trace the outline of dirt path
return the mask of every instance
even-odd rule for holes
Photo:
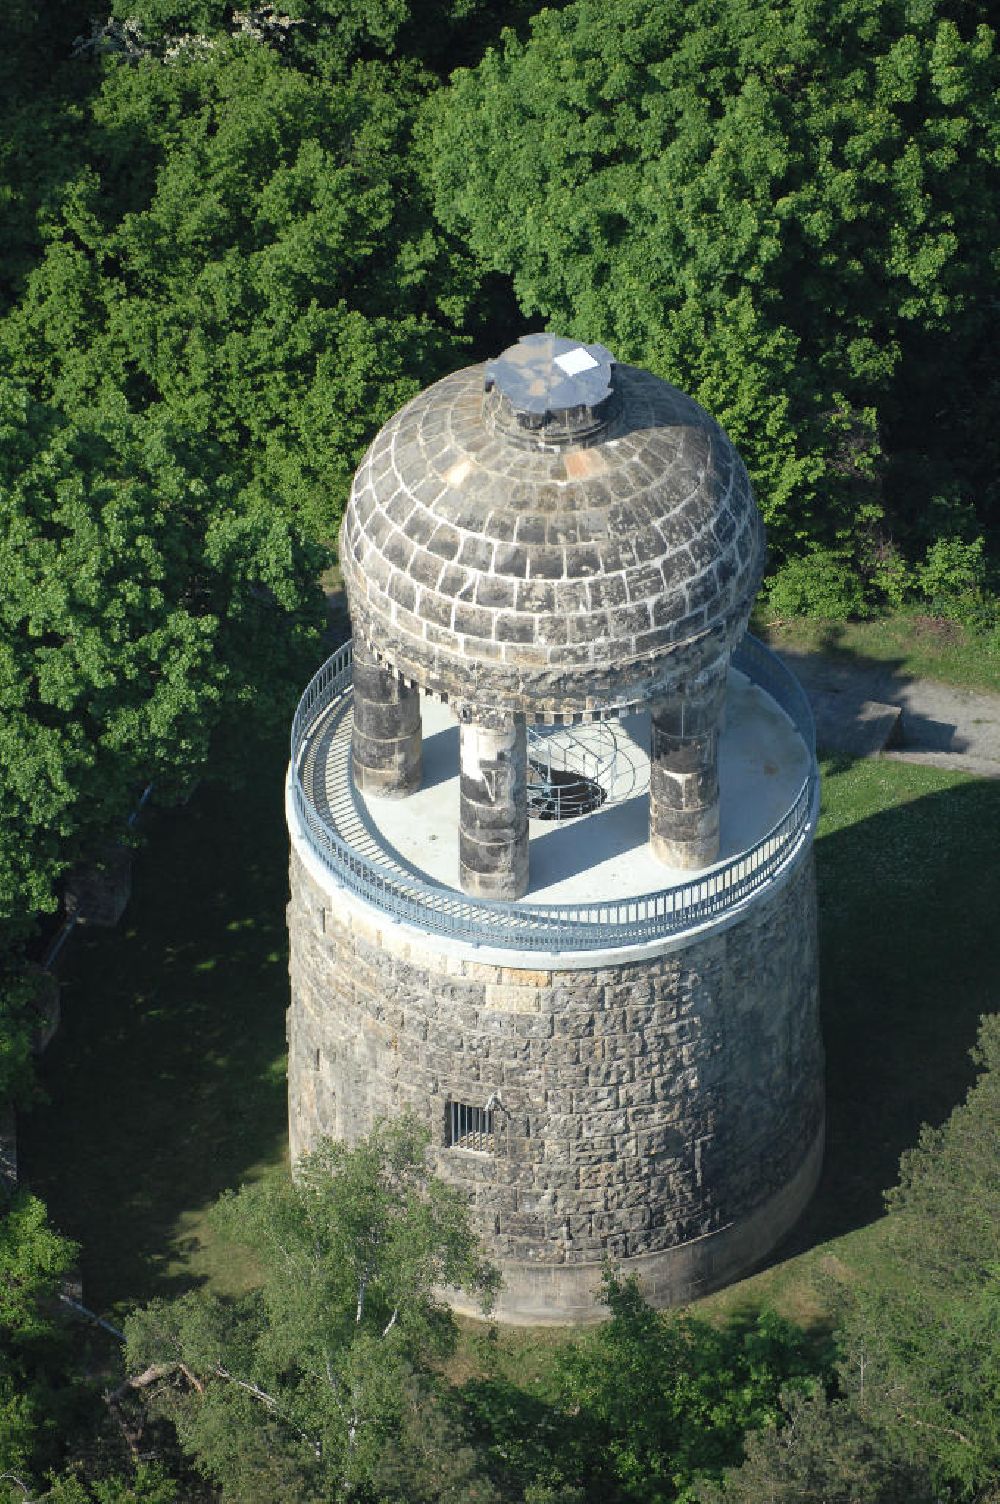
[[[859,728],[876,706],[899,707],[902,712],[893,749],[881,755],[925,763],[988,777],[1000,777],[1000,695],[958,687],[901,673],[894,665],[827,657],[814,653],[783,649],[780,655],[803,683],[813,708],[820,751],[857,753]]]

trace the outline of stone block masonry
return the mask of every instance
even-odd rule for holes
[[[652,374],[617,363],[605,347],[534,332],[486,364],[453,373],[412,399],[376,436],[357,471],[340,533],[340,558],[355,636],[353,754],[335,798],[415,792],[421,775],[419,691],[447,702],[460,726],[459,898],[452,887],[430,887],[394,848],[382,851],[389,872],[363,855],[381,840],[362,816],[361,852],[346,849],[293,779],[288,809],[292,843],[289,1081],[292,1156],[328,1135],[354,1142],[380,1119],[408,1109],[429,1126],[436,1170],[465,1194],[481,1238],[507,1281],[497,1314],[506,1321],[594,1321],[602,1259],[638,1272],[657,1303],[684,1301],[744,1271],[776,1242],[804,1205],[818,1177],[823,1115],[811,842],[814,766],[784,823],[742,857],[714,870],[720,841],[718,743],[729,659],[743,637],[766,559],[763,524],[744,464],[719,425],[694,401]],[[603,720],[641,709],[651,712],[648,856],[696,875],[695,883],[635,899],[641,929],[601,920],[606,903],[617,913],[631,902],[603,873],[600,843],[585,818],[557,834],[596,862],[588,908],[519,905],[529,886],[527,728]],[[671,935],[627,947],[622,935]],[[556,950],[585,939],[603,950]],[[413,890],[396,904],[396,881]]]
[[[492,420],[498,387],[484,392],[484,366],[455,372],[414,398],[380,431],[357,471],[341,534],[339,551],[356,639],[364,638],[407,680],[477,714],[484,706],[532,721],[586,719],[665,695],[728,652],[743,635],[764,565],[764,530],[744,466],[721,429],[692,399],[645,371],[616,365],[614,413],[585,447],[525,446]]]
[[[396,673],[381,666],[363,640],[354,643],[353,665],[354,707],[352,742],[352,765],[355,782],[360,789],[386,797],[402,797],[419,787],[421,775],[421,717],[418,691],[404,684]]]
[[[410,1109],[429,1126],[435,1170],[467,1195],[480,1237],[506,1277],[500,1319],[534,1322],[598,1319],[594,1295],[606,1255],[639,1274],[652,1298],[662,1304],[690,1299],[746,1270],[782,1236],[805,1205],[818,1177],[823,1125],[822,1060],[818,1015],[814,878],[810,851],[743,910],[635,960],[622,950],[588,965],[585,953],[511,966],[478,959],[476,949],[419,936],[323,881],[321,869],[293,846],[289,916],[292,998],[288,1019],[291,1150],[294,1159],[325,1134],[355,1141],[380,1117]],[[452,1103],[492,1113],[489,1153],[447,1146],[447,1120]]]
[[[475,896],[515,901],[527,892],[529,877],[529,847],[526,728],[523,719],[493,728],[465,721],[460,728],[460,880],[463,891]]]

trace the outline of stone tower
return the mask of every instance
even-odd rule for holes
[[[822,1157],[823,1107],[812,856],[818,785],[809,708],[795,679],[745,628],[764,565],[764,531],[743,463],[717,424],[693,401],[650,373],[616,363],[604,347],[531,334],[491,363],[458,371],[417,396],[379,433],[358,470],[343,525],[340,552],[355,636],[311,680],[294,719],[287,805],[291,842],[289,1081],[292,1156],[324,1134],[355,1140],[381,1116],[410,1108],[429,1125],[437,1172],[466,1193],[485,1246],[505,1275],[499,1318],[527,1322],[594,1319],[602,1259],[618,1259],[658,1304],[685,1301],[746,1271],[789,1229],[814,1189]]]

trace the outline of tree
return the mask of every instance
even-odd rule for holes
[[[457,327],[475,287],[467,256],[449,254],[407,158],[412,119],[432,77],[414,62],[356,62],[331,80],[299,69],[272,48],[251,38],[219,35],[208,50],[185,51],[171,60],[150,55],[133,65],[107,57],[100,88],[89,106],[77,168],[57,193],[42,254],[0,333],[0,347],[33,394],[70,416],[116,401],[142,413],[157,409],[218,457],[232,486],[327,541],[332,541],[354,467],[374,430],[421,385],[460,361]]]
[[[943,1499],[987,1501],[1000,1471],[1000,1176],[996,1153],[1000,1121],[1000,1015],[984,1019],[975,1058],[986,1070],[943,1127],[923,1130],[918,1146],[902,1157],[900,1183],[887,1197],[889,1212],[879,1258],[849,1290],[840,1333],[839,1397],[788,1395],[775,1425],[747,1435],[744,1465],[727,1471],[721,1486],[703,1486],[696,1496],[705,1503],[822,1500],[827,1504],[939,1504]]]
[[[749,1432],[746,1441],[746,1459],[740,1468],[727,1469],[722,1484],[701,1484],[694,1495],[700,1504],[825,1504],[939,1504],[940,1498],[924,1469],[912,1460],[893,1453],[885,1435],[866,1421],[855,1407],[843,1401],[829,1402],[824,1395],[789,1395],[780,1423]]]
[[[29,1098],[33,1087],[32,1054],[33,1037],[39,1022],[34,1006],[37,994],[37,975],[19,965],[0,960],[0,1104],[22,1103]]]
[[[472,71],[462,71],[425,106],[424,171],[444,226],[465,236],[485,267],[511,274],[523,309],[580,338],[605,341],[621,359],[640,363],[691,391],[724,423],[746,456],[779,560],[815,545],[858,563],[883,524],[922,543],[932,497],[952,485],[980,507],[980,528],[989,522],[997,488],[978,464],[986,444],[995,306],[982,296],[995,277],[999,66],[989,6],[934,0],[694,0],[579,0],[562,11],[541,11],[524,41],[510,35]],[[880,468],[881,451],[921,457],[899,470]],[[970,421],[985,435],[972,444]]]
[[[28,1488],[23,1479],[11,1478],[10,1504],[174,1504],[181,1498],[176,1481],[168,1477],[158,1464],[139,1461],[131,1477],[121,1473],[85,1481],[73,1470],[56,1477],[50,1476],[49,1485],[41,1492]]]
[[[318,638],[315,572],[319,556],[281,514],[239,493],[219,467],[219,456],[157,414],[140,420],[119,403],[71,422],[11,381],[0,383],[0,570],[0,754],[5,770],[5,808],[0,833],[0,934],[11,940],[26,932],[36,911],[55,907],[59,874],[121,832],[143,786],[155,780],[164,798],[189,787],[207,765],[211,745],[272,732],[285,724]]]
[[[219,31],[205,48],[78,61],[47,94],[47,162],[24,176],[15,153],[0,156],[0,188],[18,208],[10,309],[0,321],[0,362],[9,376],[0,395],[0,565],[6,587],[0,613],[0,752],[9,775],[0,840],[0,944],[28,932],[36,912],[56,906],[61,873],[120,834],[126,815],[148,781],[166,801],[209,770],[230,778],[256,738],[287,726],[298,689],[316,660],[322,611],[316,576],[326,556],[307,539],[333,539],[353,468],[373,430],[422,383],[456,361],[455,323],[474,285],[462,263],[452,268],[406,158],[411,121],[431,77],[418,65],[341,57],[335,77],[304,70],[266,41]],[[16,36],[32,79],[41,24],[22,14]],[[204,5],[198,24],[221,20],[224,7]],[[76,19],[60,9],[68,54]]]
[[[408,1426],[434,1434],[419,1418],[433,1401],[434,1385],[428,1365],[449,1351],[456,1335],[453,1320],[435,1292],[456,1284],[489,1300],[498,1276],[481,1258],[460,1198],[426,1171],[426,1132],[405,1118],[381,1126],[353,1149],[327,1140],[297,1165],[294,1179],[281,1175],[223,1196],[214,1217],[222,1234],[252,1250],[260,1265],[261,1287],[242,1299],[222,1300],[195,1291],[172,1302],[156,1301],[127,1321],[129,1367],[141,1373],[133,1382],[156,1387],[156,1404],[175,1421],[182,1444],[231,1501],[366,1498],[379,1479],[395,1498],[391,1477],[412,1479],[395,1444]],[[430,1487],[428,1466],[416,1497],[447,1497]]]
[[[54,1315],[54,1302],[60,1282],[76,1258],[76,1246],[56,1234],[47,1224],[44,1204],[23,1190],[7,1196],[0,1190],[0,1475],[27,1473],[50,1456],[67,1408],[65,1393],[60,1394],[64,1357],[64,1335]]]
[[[656,1312],[644,1299],[634,1276],[623,1280],[608,1269],[602,1291],[611,1319],[558,1352],[549,1382],[530,1391],[495,1378],[470,1382],[464,1390],[476,1441],[510,1491],[545,1504],[585,1504],[586,1500],[654,1504],[690,1498],[694,1482],[738,1461],[745,1431],[773,1423],[781,1413],[780,1393],[810,1392],[829,1371],[829,1354],[794,1326],[769,1312],[717,1326],[685,1314]]]
[[[975,1057],[985,1070],[942,1128],[924,1128],[918,1146],[902,1157],[900,1183],[887,1197],[890,1212],[881,1258],[858,1289],[844,1319],[843,1387],[870,1424],[884,1431],[894,1452],[929,1465],[935,1483],[957,1499],[971,1498],[1000,1476],[1000,1167],[996,1151],[1000,1135],[1000,1014],[984,1019]]]

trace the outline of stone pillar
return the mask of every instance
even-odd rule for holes
[[[462,890],[470,895],[511,901],[524,895],[528,886],[527,744],[525,722],[520,718],[499,726],[488,726],[475,722],[460,723],[460,878]]]
[[[365,643],[355,638],[353,661],[354,704],[353,709],[352,764],[356,787],[363,792],[388,797],[401,797],[414,792],[421,783],[421,723],[419,690],[406,686],[395,672],[380,665]]]
[[[651,771],[649,801],[650,844],[657,858],[670,867],[697,869],[711,864],[719,854],[719,829],[718,739],[725,698],[728,661],[706,672],[668,698],[653,700],[651,719]]]

